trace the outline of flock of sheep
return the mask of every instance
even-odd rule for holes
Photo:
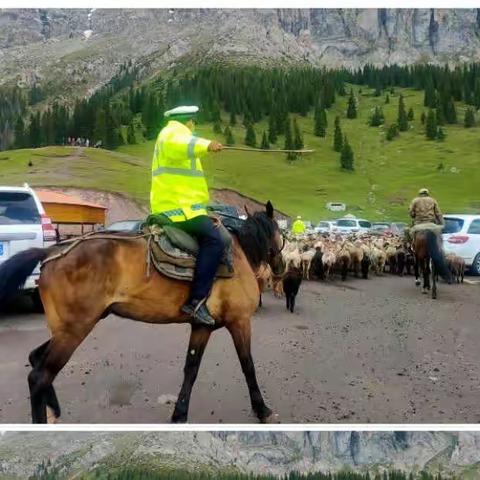
[[[340,275],[342,280],[346,280],[349,274],[367,279],[370,272],[376,275],[382,275],[387,272],[401,276],[405,274],[411,275],[414,271],[415,257],[410,245],[403,237],[392,234],[379,235],[365,233],[346,236],[338,234],[313,234],[298,236],[288,234],[282,252],[285,273],[281,276],[275,276],[268,265],[264,265],[257,275],[261,292],[271,288],[277,298],[285,296],[287,309],[293,313],[295,305],[295,298],[299,290],[302,280],[317,280],[328,281],[332,279],[334,275]],[[454,255],[447,255],[446,259],[454,280],[459,283],[463,281],[465,265],[462,259]]]

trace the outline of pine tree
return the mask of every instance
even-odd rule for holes
[[[267,136],[266,132],[264,131],[263,133],[261,145],[261,149],[268,150],[270,147]]]
[[[257,144],[255,131],[252,123],[248,123],[246,129],[245,144],[248,146],[255,148]]]
[[[389,104],[390,102],[390,97],[388,93],[387,92],[385,99],[385,104]]]
[[[22,117],[18,116],[15,126],[14,138],[14,145],[16,149],[20,149],[26,147],[25,128],[24,123]]]
[[[325,110],[320,103],[317,105],[315,113],[314,134],[320,137],[326,137],[327,118]]]
[[[290,119],[287,119],[287,121],[285,127],[285,138],[284,149],[287,150],[294,150],[294,145],[292,135],[292,129]],[[292,152],[288,152],[287,155],[287,159],[290,160],[295,160],[297,155],[296,154]]]
[[[237,122],[236,121],[236,116],[234,111],[231,111],[230,114],[230,118],[229,122],[231,126],[235,126]]]
[[[426,82],[425,89],[424,102],[424,106],[431,108],[436,108],[437,104],[437,97],[432,78],[430,76]]]
[[[235,140],[234,139],[233,134],[229,126],[228,125],[225,129],[224,133],[225,137],[225,143],[227,146],[231,146],[235,144]]]
[[[127,143],[131,145],[134,144],[136,144],[135,128],[132,122],[131,124],[129,124],[127,131]]]
[[[441,105],[436,110],[436,121],[437,125],[441,126],[445,125],[446,121],[445,120],[444,110]]]
[[[340,117],[337,116],[335,119],[334,141],[334,143],[333,147],[335,151],[340,152],[341,152],[343,143],[343,136],[340,125]]]
[[[271,112],[269,116],[268,133],[268,140],[270,144],[275,144],[277,140],[276,124],[275,119],[272,113]]]
[[[399,131],[407,131],[408,129],[408,121],[407,114],[405,110],[405,106],[403,98],[403,95],[400,95],[399,99],[398,112],[398,118],[397,120]]]
[[[354,164],[354,156],[353,151],[351,147],[348,142],[347,138],[345,135],[343,142],[340,159],[341,167],[341,168],[346,170],[353,171],[354,169],[353,162]]]
[[[436,139],[437,135],[437,124],[436,117],[435,113],[433,109],[430,109],[427,116],[426,123],[426,135],[427,139],[433,140]]]
[[[421,117],[421,124],[424,125],[425,123],[426,117],[425,112],[422,112]]]
[[[445,118],[447,122],[447,123],[452,124],[457,123],[457,117],[455,105],[452,97],[450,95],[450,97],[445,103],[444,108]]]
[[[399,135],[398,128],[397,124],[394,123],[389,126],[389,127],[386,134],[386,138],[388,141],[392,141],[393,139]]]
[[[381,108],[377,106],[374,111],[370,119],[369,125],[373,127],[377,127],[383,124],[384,122],[384,116],[383,112]]]
[[[352,119],[353,119],[357,118],[357,114],[356,103],[355,98],[353,93],[353,89],[351,89],[350,94],[348,101],[347,114],[346,113],[347,118]]]
[[[217,121],[216,121],[213,126],[213,132],[216,134],[220,134],[222,133],[222,129],[220,123]]]
[[[446,137],[446,135],[444,131],[441,127],[439,127],[437,133],[437,138],[439,141],[443,141]]]
[[[470,107],[465,111],[464,124],[465,128],[469,128],[474,127],[476,122],[475,120],[475,116],[474,109]]]
[[[409,121],[413,121],[414,119],[414,112],[412,108],[411,107],[408,111],[407,118]]]
[[[304,145],[303,138],[296,118],[294,118],[293,123],[294,132],[294,136],[293,145],[295,150],[299,150],[303,149]]]
[[[102,107],[101,109],[97,110],[96,114],[94,130],[94,142],[102,142],[102,146],[105,146],[106,142],[106,120],[105,111]]]

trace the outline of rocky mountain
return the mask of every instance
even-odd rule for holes
[[[131,10],[125,9],[46,9],[0,10],[0,82],[31,84],[43,79],[52,91],[70,93],[87,93],[112,77],[122,63],[131,60],[143,68],[145,75],[153,74],[179,62],[247,62],[259,64],[305,62],[315,65],[356,67],[369,63],[379,65],[396,63],[405,64],[417,62],[456,63],[480,59],[480,9],[266,9],[258,10],[238,9],[180,9]]]
[[[43,461],[49,460],[53,465],[62,467],[64,472],[69,475],[82,471],[88,471],[99,465],[112,465],[135,464],[193,469],[197,470],[203,468],[212,472],[228,469],[236,469],[243,472],[268,473],[280,475],[292,471],[310,472],[317,471],[337,471],[347,468],[359,471],[393,468],[409,471],[427,470],[440,471],[447,475],[453,472],[460,474],[467,470],[472,473],[480,459],[480,433],[405,432],[256,432],[69,432],[38,432],[6,433],[0,436],[0,478],[26,478]]]

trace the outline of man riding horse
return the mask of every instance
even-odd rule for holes
[[[438,225],[443,225],[444,223],[443,217],[436,200],[430,196],[429,190],[426,187],[419,190],[419,196],[412,201],[409,211],[411,217],[413,221],[413,225],[416,225],[428,223],[432,223]]]
[[[213,284],[215,275],[220,264],[224,248],[224,244],[218,229],[207,213],[206,206],[209,200],[209,193],[200,159],[208,153],[223,150],[220,143],[195,136],[192,132],[195,126],[194,119],[199,108],[195,106],[181,106],[165,112],[164,116],[168,121],[167,125],[161,130],[156,141],[152,164],[152,181],[150,199],[152,214],[163,214],[178,227],[197,239],[199,248],[189,301],[181,308],[182,312],[192,317],[195,323],[215,326],[215,321],[205,304]]]

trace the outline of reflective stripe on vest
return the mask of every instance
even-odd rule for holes
[[[161,212],[164,216],[170,217],[184,215],[184,213],[182,209],[174,209],[167,211]],[[205,209],[205,205],[201,204],[195,204],[190,207],[192,211],[195,211]]]
[[[178,175],[194,177],[204,177],[204,172],[200,170],[192,169],[186,169],[170,167],[159,167],[152,172],[152,176],[155,177],[164,173],[175,175]]]
[[[159,167],[152,171],[152,177],[155,177],[164,173],[175,175],[181,175],[193,177],[204,177],[204,173],[202,170],[198,170],[196,167],[195,146],[197,142],[197,137],[192,136],[187,148],[187,155],[190,160],[190,169],[186,169],[173,167]],[[158,165],[158,156],[157,145],[156,143],[154,154],[157,161],[157,167]],[[163,155],[163,141],[161,141],[159,147]]]

